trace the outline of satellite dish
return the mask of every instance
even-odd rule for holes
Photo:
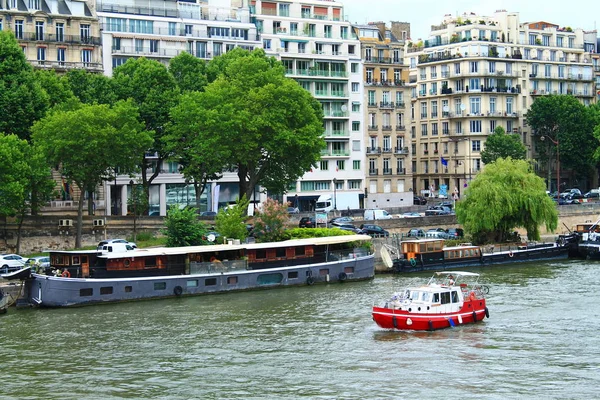
[[[466,108],[465,104],[461,104],[460,107],[460,108],[463,112]]]
[[[449,106],[444,106],[443,108],[443,112],[449,112]]]
[[[210,234],[207,236],[207,240],[210,242],[214,242],[216,238],[214,234]]]
[[[342,105],[341,107],[341,111],[346,112],[348,108],[347,107],[346,105]]]

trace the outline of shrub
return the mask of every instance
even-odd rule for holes
[[[280,203],[276,200],[268,199],[263,203],[261,213],[254,219],[254,235],[258,242],[267,242],[284,240],[284,233],[286,225],[289,220],[289,215],[287,211],[287,204]]]
[[[245,240],[248,235],[248,231],[246,227],[247,214],[247,210],[249,202],[245,195],[236,202],[235,206],[231,206],[226,208],[222,208],[218,213],[215,220],[216,229],[223,237],[238,239],[242,241]]]
[[[166,247],[170,247],[187,246],[209,244],[204,238],[208,230],[206,225],[198,220],[196,210],[191,207],[180,209],[178,205],[174,205],[169,208],[165,222],[166,228],[160,231],[167,237]]]

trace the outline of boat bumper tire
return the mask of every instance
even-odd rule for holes
[[[344,281],[347,279],[347,274],[344,272],[340,272],[338,276],[339,281],[343,282]]]
[[[315,282],[314,278],[311,276],[309,276],[306,281],[307,285],[309,285],[309,286],[314,284]]]
[[[180,286],[175,286],[173,291],[176,296],[181,296],[183,292],[183,288]]]

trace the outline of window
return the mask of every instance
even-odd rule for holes
[[[172,36],[174,36],[177,34],[176,29],[176,25],[178,25],[174,22],[169,22],[168,25],[168,34]]]
[[[470,132],[473,133],[478,133],[482,132],[482,125],[481,120],[474,120],[470,121]]]
[[[142,33],[153,34],[153,21],[147,20],[129,20],[129,32],[134,33]],[[80,33],[83,38],[84,32],[84,26],[86,25],[81,25]],[[88,33],[89,38],[89,25],[87,25]],[[192,25],[189,25],[190,29],[190,35],[191,33],[191,29]],[[187,24],[186,26],[186,34],[187,32]]]
[[[56,23],[55,29],[56,35],[56,40],[61,42],[64,41],[64,23]]]
[[[481,151],[481,141],[479,140],[473,140],[472,143],[472,151],[477,152]]]
[[[89,66],[89,65],[92,61],[92,50],[88,49],[85,49],[81,50],[81,62],[82,62],[84,66]]]
[[[57,48],[57,61],[59,65],[64,66],[65,64],[66,59],[65,56],[65,48]]]
[[[348,180],[348,189],[356,189],[360,190],[361,188],[361,180]]]
[[[352,130],[353,132],[357,132],[360,131],[360,122],[358,121],[353,121],[352,124]]]
[[[38,47],[37,50],[37,59],[39,64],[43,64],[46,59],[46,47]]]
[[[143,50],[143,39],[135,39],[135,51],[138,52],[142,52]]]
[[[352,112],[360,112],[360,103],[353,103],[352,106]]]
[[[121,38],[117,37],[113,37],[112,40],[112,50],[120,50],[121,48]]]
[[[348,53],[351,54],[355,54],[356,50],[355,49],[355,45],[348,45]]]
[[[159,42],[158,40],[150,40],[150,52],[152,53],[156,53],[158,52]]]
[[[40,10],[40,0],[29,0],[28,5],[29,3],[29,8],[35,10]]]
[[[44,40],[44,22],[36,21],[35,26],[35,33],[36,39],[37,41],[41,41]]]
[[[80,24],[80,32],[81,40],[85,42],[89,42],[91,34],[90,25],[88,24]],[[151,21],[147,21],[150,22],[151,24]]]
[[[360,72],[358,70],[359,64],[357,63],[351,63],[351,73],[356,73]]]
[[[352,88],[352,92],[354,93],[358,93],[360,89],[360,84],[356,82],[352,82],[351,86]]]
[[[353,140],[352,143],[352,151],[356,151],[360,152],[361,150],[361,142],[358,140]]]
[[[489,112],[491,113],[495,113],[496,111],[496,98],[494,97],[490,97],[489,100]]]
[[[336,163],[336,171],[341,171],[345,170],[345,160],[337,160]],[[342,188],[339,189],[343,189],[343,186]]]
[[[361,161],[359,160],[353,160],[353,170],[360,170],[361,168]]]
[[[506,100],[506,111],[509,115],[513,113],[513,104],[514,98],[512,97],[507,97]]]
[[[329,169],[328,166],[328,161],[326,160],[321,160],[319,169],[323,171],[327,171]]]
[[[427,118],[427,103],[425,102],[421,102],[421,118]]]
[[[479,115],[481,112],[481,98],[479,97],[470,97],[470,113],[472,114]]]
[[[421,124],[421,128],[422,136],[427,136],[427,124]]]
[[[283,3],[279,3],[279,16],[289,17],[289,4]]]

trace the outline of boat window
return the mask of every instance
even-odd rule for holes
[[[93,295],[93,289],[91,288],[82,288],[84,289],[80,289],[80,297],[88,297]]]
[[[329,274],[329,269],[320,269],[319,271],[319,275],[324,276]]]
[[[414,301],[418,301],[419,300],[420,292],[418,291],[411,291],[410,299]]]
[[[293,272],[288,272],[288,279],[297,279],[298,277],[298,272],[296,271],[291,271]]]
[[[428,243],[427,244],[427,251],[430,252],[434,251],[435,247],[435,242],[430,242]]]
[[[198,280],[187,280],[186,285],[188,287],[197,287],[198,285]]]
[[[441,304],[449,304],[450,302],[450,293],[448,292],[444,292],[440,293],[441,300]]]
[[[433,297],[432,303],[439,303],[440,301],[440,297],[439,293],[435,293],[434,292]]]
[[[299,247],[295,247],[295,254],[296,256],[300,256],[305,255],[305,247],[301,246]]]
[[[109,287],[101,287],[100,290],[100,294],[103,295],[108,295],[113,293],[113,287],[111,286]]]
[[[451,292],[452,294],[452,301],[453,303],[457,303],[459,302],[459,298],[458,293],[457,291],[453,291]]]
[[[431,293],[427,292],[424,292],[422,298],[423,301],[425,302],[429,302],[431,297]]]
[[[217,282],[216,278],[209,278],[205,279],[205,286],[216,286]]]
[[[230,285],[234,285],[238,283],[238,277],[236,276],[232,276],[227,278],[227,284]]]
[[[146,257],[148,258],[144,258],[145,262],[145,264],[144,264],[146,268],[151,267],[156,267],[157,263],[157,261],[156,257]]]
[[[354,272],[354,267],[345,267],[344,270],[345,273],[348,274],[353,274]]]
[[[426,251],[426,243],[421,243],[419,246],[419,252],[421,253],[425,253]]]
[[[79,256],[73,256],[72,259],[72,265],[80,265],[80,260]]]
[[[480,249],[476,249],[475,252],[476,256],[480,256]]]
[[[257,249],[256,252],[256,259],[266,259],[266,250],[264,249]]]
[[[127,294],[128,293],[132,292],[132,286],[125,286],[124,290]]]
[[[279,258],[285,258],[286,256],[286,249],[284,248],[277,248],[276,251],[276,257]]]
[[[165,290],[166,288],[166,282],[155,282],[154,285],[154,290]]]
[[[462,258],[463,256],[463,251],[461,250],[459,250],[459,257]]]

